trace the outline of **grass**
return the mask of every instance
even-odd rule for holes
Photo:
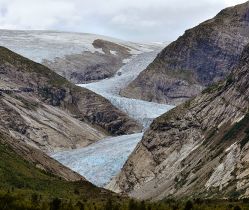
[[[242,133],[246,133],[248,130],[249,126],[249,113],[247,113],[241,121],[237,123],[235,123],[235,125],[225,133],[222,139],[222,141],[228,141],[228,140],[236,138],[236,137]],[[246,143],[245,141],[248,137],[248,133],[247,133],[245,139],[243,141],[244,146]]]

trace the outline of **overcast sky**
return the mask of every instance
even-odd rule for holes
[[[0,0],[0,28],[9,29],[22,29],[55,30],[85,32],[99,34],[110,36],[127,40],[144,42],[163,41],[171,41],[175,39],[187,29],[213,16],[222,9],[226,7],[245,2],[245,0],[153,0]]]

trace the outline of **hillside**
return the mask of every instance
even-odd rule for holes
[[[0,209],[48,209],[49,205],[51,206],[50,201],[60,198],[58,203],[66,202],[67,206],[71,201],[71,205],[75,205],[75,202],[80,201],[85,203],[85,205],[90,201],[98,203],[105,203],[110,198],[117,200],[117,196],[103,189],[98,188],[86,181],[79,175],[71,171],[60,164],[56,161],[50,158],[38,150],[32,148],[12,138],[3,132],[1,130],[0,135],[0,204]]]
[[[142,199],[162,199],[166,197],[178,197],[229,198],[240,198],[249,196],[248,188],[249,180],[248,172],[249,170],[248,163],[249,145],[248,141],[249,113],[249,45],[244,50],[240,60],[239,64],[225,82],[221,82],[206,89],[197,97],[188,101],[156,119],[145,133],[142,140],[138,145],[124,166],[120,174],[109,184],[108,188],[118,192],[125,192],[132,196]]]
[[[140,131],[141,127],[138,123],[116,108],[107,100],[89,90],[75,86],[43,65],[36,63],[8,50],[2,47],[0,49],[0,102],[1,106],[0,110],[1,114],[0,125],[14,137],[43,150],[47,152],[62,150],[66,148],[71,149],[88,145],[103,138],[108,134],[119,135]]]
[[[122,91],[122,95],[127,97],[140,99],[162,103],[175,104],[179,104],[197,95],[207,86],[213,83],[226,78],[230,73],[234,66],[238,64],[239,58],[245,45],[249,42],[249,2],[222,10],[217,16],[185,32],[183,36],[179,37],[176,41],[167,46],[147,68],[133,82],[129,84],[127,88]]]

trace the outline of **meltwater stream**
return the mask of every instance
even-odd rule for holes
[[[50,155],[63,164],[82,175],[95,185],[102,187],[106,185],[112,178],[118,174],[128,157],[135,148],[138,142],[142,139],[143,133],[138,133],[136,134],[119,136],[117,137],[109,137],[95,143],[87,147],[79,149],[55,153],[55,154]],[[142,123],[145,129],[149,126],[153,119],[170,110],[173,106],[148,102],[140,100],[126,98],[119,95],[120,90],[123,88],[136,78],[140,72],[144,70],[153,60],[156,56],[158,52],[155,51],[151,52],[146,52],[136,56],[124,65],[113,78],[107,79],[94,83],[78,85],[87,88],[106,98],[115,106],[126,113],[131,117]]]

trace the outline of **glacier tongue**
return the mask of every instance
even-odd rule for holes
[[[116,137],[112,137],[104,139],[98,142],[87,147],[70,151],[60,152],[53,154],[52,157],[70,168],[75,171],[81,174],[91,182],[99,186],[103,186],[107,184],[121,169],[128,157],[135,148],[137,144],[141,139],[143,134],[139,133],[137,134],[127,135]]]
[[[95,83],[85,84],[81,84],[78,86],[84,87],[106,98],[115,106],[121,110],[125,112],[131,117],[135,119],[141,123],[144,127],[146,129],[155,118],[170,110],[173,106],[163,104],[159,104],[140,100],[122,97],[119,95],[120,91],[124,88],[140,74],[155,58],[158,52],[159,51],[154,51],[150,52],[146,52],[136,56],[119,70],[114,77],[100,81]]]
[[[114,95],[119,95],[120,91],[124,88],[140,74],[155,58],[159,51],[155,50],[156,51],[147,52],[137,55],[133,55],[129,60],[128,62],[126,58],[123,62],[125,65],[119,69],[114,77],[102,80],[94,83],[78,85],[87,88],[101,95],[105,95],[107,93]]]
[[[110,137],[93,144],[87,147],[80,149],[56,153],[51,155],[53,158],[84,176],[95,185],[103,187],[114,177],[118,174],[128,157],[135,148],[138,142],[142,139],[143,133],[136,134],[114,137]],[[144,70],[153,60],[159,51],[153,51],[151,52],[145,52],[141,54],[135,55],[133,57],[130,61],[125,61],[126,64],[121,68],[113,78],[106,79],[95,83],[85,84],[80,84],[79,86],[87,88],[108,99],[113,105],[127,113],[131,117],[142,123],[145,129],[149,126],[153,119],[170,110],[173,106],[162,104],[153,103],[135,99],[126,98],[119,95],[120,90],[125,87],[138,76],[140,72]]]

